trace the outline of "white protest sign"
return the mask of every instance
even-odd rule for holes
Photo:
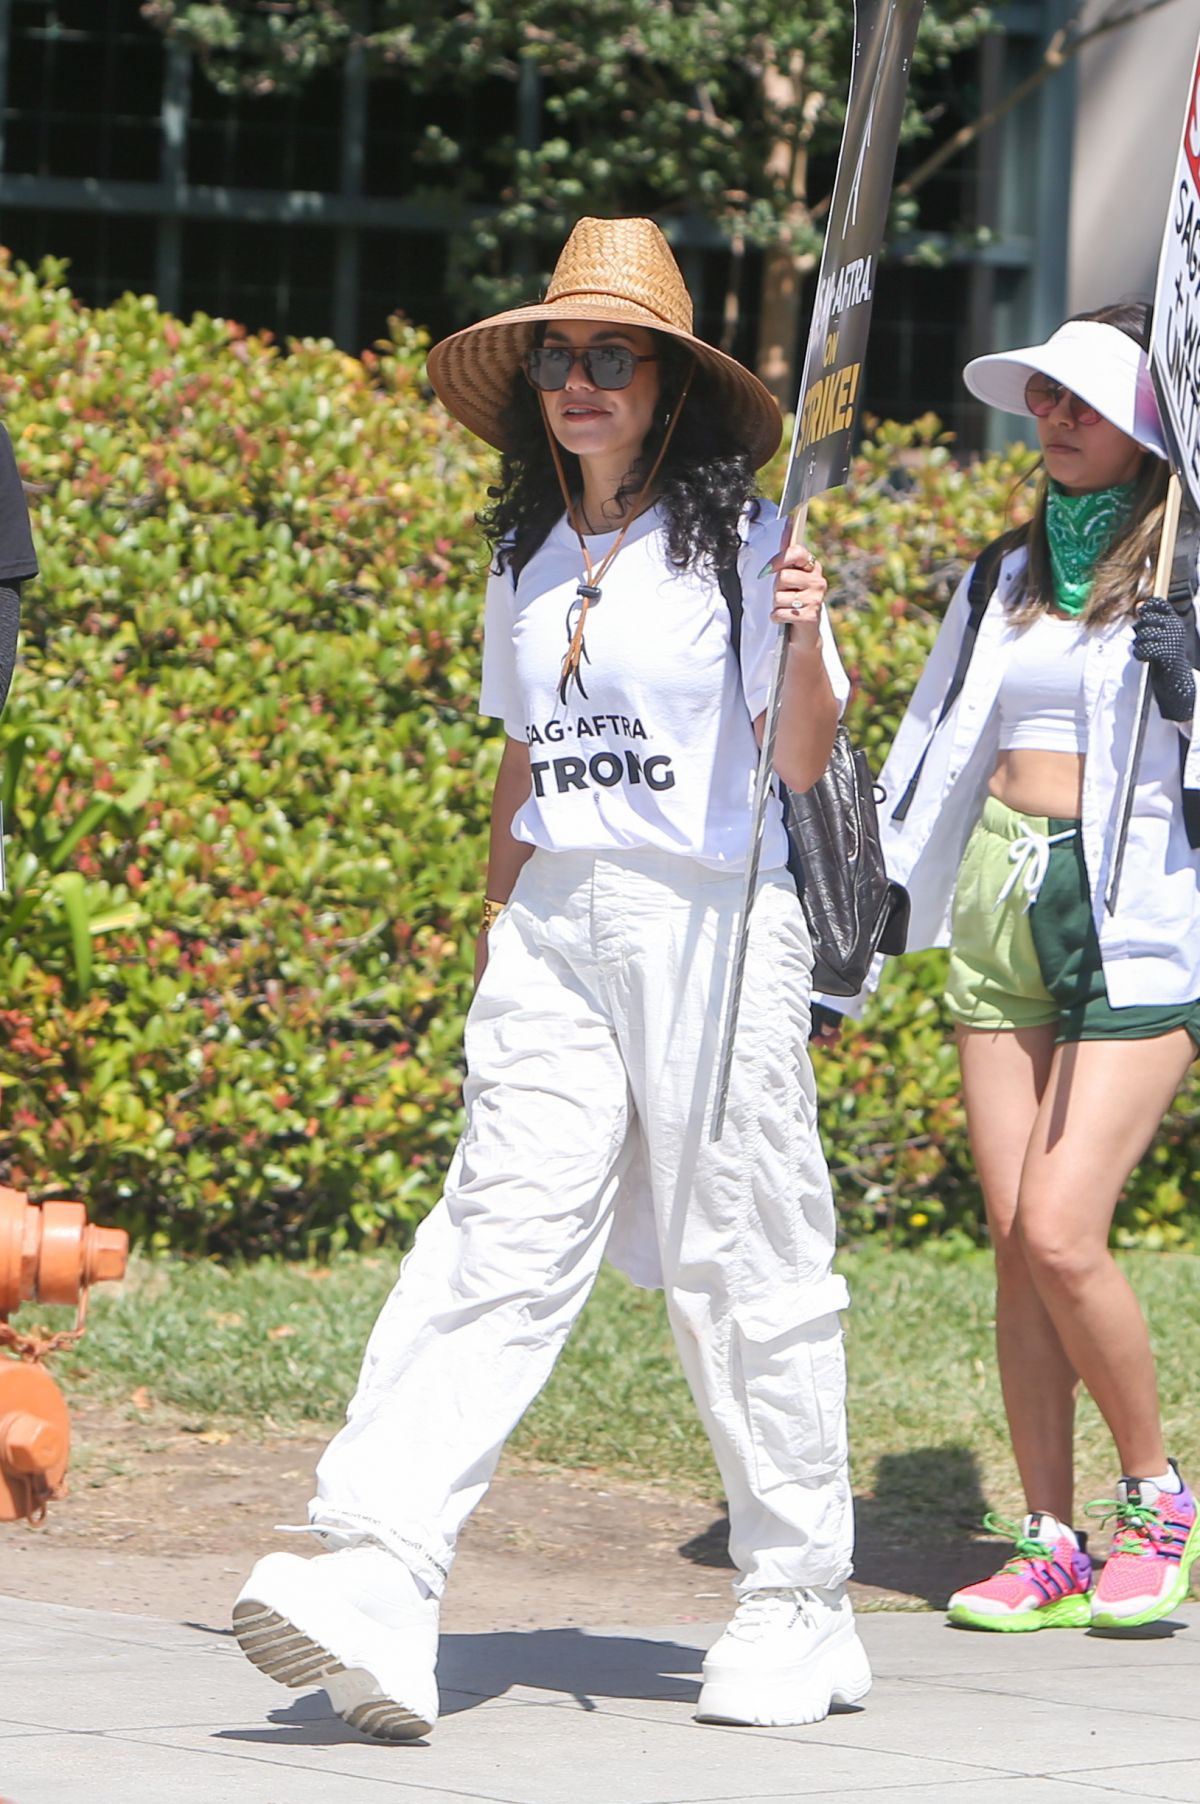
[[[1195,508],[1200,511],[1200,45],[1189,89],[1182,142],[1175,174],[1157,277],[1150,360],[1172,462]]]

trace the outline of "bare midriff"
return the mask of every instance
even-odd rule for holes
[[[1027,815],[1077,819],[1081,816],[1084,758],[1082,754],[1021,748],[1001,752],[988,786],[991,795],[1015,811]]]

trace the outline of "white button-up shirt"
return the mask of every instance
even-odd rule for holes
[[[1134,797],[1116,910],[1110,916],[1104,902],[1118,832],[1121,785],[1135,735],[1140,663],[1132,657],[1132,623],[1126,617],[1089,633],[1083,674],[1087,733],[1081,819],[1083,853],[1108,994],[1113,1007],[1180,1004],[1200,997],[1200,854],[1190,847],[1181,814],[1181,732],[1151,704]],[[912,906],[908,950],[947,945],[956,875],[970,833],[980,814],[999,751],[998,693],[1019,629],[1011,625],[1006,604],[1022,575],[1027,554],[1020,547],[1003,560],[960,693],[942,726],[936,726],[957,662],[968,618],[969,571],[958,587],[882,772],[879,817],[889,875],[909,888]],[[927,747],[924,768],[904,822],[892,815]],[[1184,782],[1200,788],[1200,733],[1193,733]],[[830,1007],[854,1013],[860,1003],[828,998]]]

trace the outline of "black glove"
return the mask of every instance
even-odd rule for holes
[[[1168,600],[1159,596],[1151,596],[1135,613],[1133,625],[1133,656],[1149,665],[1149,680],[1162,717],[1171,722],[1190,720],[1195,710],[1196,682],[1189,656],[1184,622]]]

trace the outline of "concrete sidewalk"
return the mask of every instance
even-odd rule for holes
[[[1068,1631],[1004,1637],[954,1631],[933,1614],[869,1614],[860,1621],[877,1680],[866,1706],[807,1729],[751,1730],[697,1726],[691,1721],[700,1657],[718,1626],[586,1632],[574,1628],[445,1636],[439,1670],[445,1715],[430,1742],[393,1748],[366,1742],[330,1715],[323,1692],[287,1693],[250,1668],[227,1633],[203,1627],[0,1598],[0,1798],[11,1804],[395,1804],[701,1804],[751,1804],[812,1797],[942,1804],[1097,1804],[1102,1797],[1200,1801],[1200,1606],[1134,1638]]]

